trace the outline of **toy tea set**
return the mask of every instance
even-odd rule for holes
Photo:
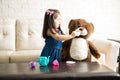
[[[43,67],[48,65],[49,64],[49,60],[50,56],[47,57],[43,56],[39,56],[41,57],[38,57],[35,63],[34,61],[32,61],[28,64],[30,64],[31,68],[35,68],[36,66],[36,62],[38,63],[39,63],[39,65]],[[53,65],[56,66],[60,65],[59,64],[59,61],[58,63],[57,59],[53,61]]]

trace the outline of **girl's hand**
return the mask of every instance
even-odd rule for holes
[[[70,34],[74,37],[81,35],[80,34],[80,32],[76,31],[74,31]]]
[[[73,31],[71,34],[73,38],[76,37],[76,31]]]
[[[75,34],[76,36],[80,36],[81,32],[79,31],[75,31]]]
[[[75,30],[76,32],[76,36],[80,36],[82,31],[81,32],[80,27]]]
[[[80,36],[81,32],[80,28],[77,28],[76,30],[71,33],[71,34],[73,37]]]

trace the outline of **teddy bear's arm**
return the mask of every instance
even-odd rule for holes
[[[70,56],[69,51],[70,51],[71,41],[73,40],[69,39],[71,40],[64,41],[62,44],[62,46],[61,59],[62,61],[66,61],[69,60]]]
[[[98,49],[96,47],[92,42],[88,41],[90,51],[93,56],[98,59],[99,57],[100,59],[100,53]]]

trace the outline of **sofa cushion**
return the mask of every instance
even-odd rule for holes
[[[39,51],[41,50],[20,50],[22,51],[17,51],[12,54],[11,54],[10,58],[10,62],[27,62],[34,61],[39,57],[41,52]]]
[[[108,40],[103,40],[105,39],[101,40],[103,39],[93,39],[92,43],[93,41],[93,43],[101,52],[107,54],[105,53],[109,53],[112,46],[113,45],[109,43]]]
[[[41,25],[42,20],[38,19],[20,19],[18,20],[17,21],[17,31],[16,29],[17,33],[16,31],[17,35],[17,41],[16,46],[17,44],[17,50],[38,50],[42,49],[42,48],[44,44],[44,40],[43,42],[44,38],[43,40],[41,33],[42,35],[42,23]]]
[[[15,48],[15,20],[13,19],[2,19],[1,17],[0,22],[0,50],[14,50]]]
[[[9,57],[12,53],[14,51],[0,51],[0,63],[9,63],[9,59],[11,59]]]

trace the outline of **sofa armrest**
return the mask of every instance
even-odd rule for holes
[[[107,40],[108,39],[93,39],[92,41],[93,43],[98,49],[101,53],[105,54],[105,65],[106,65],[110,68],[114,70],[116,70],[117,63],[117,59],[119,54],[119,49],[120,45],[116,42]]]

